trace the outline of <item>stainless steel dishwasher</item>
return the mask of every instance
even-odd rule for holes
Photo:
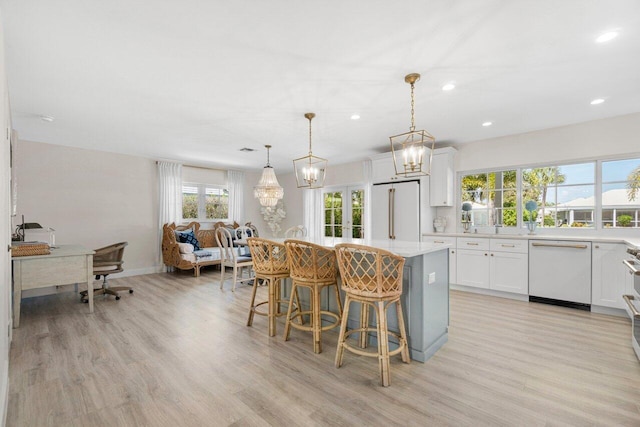
[[[591,257],[592,253],[591,242],[581,241],[539,240],[529,240],[529,301],[549,303],[590,310],[591,298]]]

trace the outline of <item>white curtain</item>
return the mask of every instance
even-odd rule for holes
[[[157,165],[159,180],[159,221],[160,231],[159,229],[160,243],[162,240],[162,228],[164,224],[174,222],[179,223],[182,219],[182,165],[177,163],[163,162],[158,161]],[[159,251],[159,258],[162,262],[161,244],[158,244]]]
[[[238,222],[241,226],[245,224],[244,211],[244,172],[241,171],[227,170],[227,183],[229,194],[229,220]]]
[[[318,238],[323,236],[322,227],[323,222],[322,217],[323,212],[322,205],[322,194],[321,189],[305,189],[303,192],[303,211],[304,225],[308,231],[308,236],[311,238]]]
[[[364,234],[365,238],[371,238],[372,232],[372,227],[371,196],[372,192],[373,176],[372,161],[369,159],[363,161],[363,172],[365,184],[364,187],[364,203],[365,207],[364,212],[365,212],[364,223]]]

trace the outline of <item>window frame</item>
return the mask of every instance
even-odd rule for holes
[[[594,159],[575,159],[563,161],[521,165],[515,166],[503,166],[491,168],[457,171],[456,178],[456,210],[461,213],[462,197],[462,178],[469,175],[486,174],[516,170],[517,224],[515,230],[526,230],[526,223],[523,219],[524,202],[522,198],[524,193],[523,180],[523,170],[550,167],[559,167],[590,163],[594,164],[594,183],[583,183],[574,185],[593,185],[594,191],[593,222],[593,226],[587,227],[574,227],[548,226],[541,229],[554,231],[563,230],[597,231],[606,230],[640,230],[640,195],[635,199],[638,203],[636,208],[632,206],[624,209],[637,212],[632,221],[632,225],[628,227],[615,226],[605,227],[603,220],[603,212],[602,197],[603,185],[608,183],[603,183],[602,170],[604,162],[640,159],[640,153],[634,153],[623,156],[610,156]],[[561,187],[569,187],[573,184],[557,184],[553,185],[554,191]],[[491,228],[495,225],[480,225],[476,228]],[[509,227],[512,231],[515,227]],[[456,213],[456,218],[460,217]],[[456,228],[460,228],[458,223]]]

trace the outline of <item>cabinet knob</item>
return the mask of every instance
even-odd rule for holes
[[[484,256],[488,256],[487,252],[486,254],[485,252]]]
[[[494,255],[492,252],[491,256],[493,257]]]
[[[451,253],[454,254],[455,254],[455,251],[452,250]]]
[[[595,245],[595,248],[598,249],[601,247],[599,245]]]

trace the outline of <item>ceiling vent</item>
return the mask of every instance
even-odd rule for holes
[[[243,148],[242,148],[238,151],[245,152],[252,152],[256,151],[256,149],[248,148],[249,147],[245,147]]]

